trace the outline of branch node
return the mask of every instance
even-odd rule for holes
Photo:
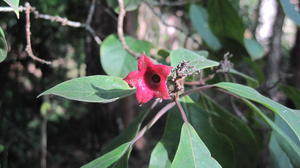
[[[32,8],[28,2],[26,2],[25,4],[26,24],[25,26],[26,30],[26,39],[27,43],[25,51],[27,52],[29,57],[30,57],[34,60],[44,64],[49,64],[47,65],[51,64],[51,61],[47,61],[43,59],[36,57],[33,53],[31,45],[31,39],[30,22],[30,13],[32,9]]]
[[[126,14],[125,6],[124,5],[124,1],[122,0],[118,0],[120,10],[118,18],[118,25],[117,29],[119,40],[120,40],[123,47],[126,51],[137,59],[140,57],[140,54],[135,52],[136,51],[131,50],[129,46],[127,45],[124,35],[123,25],[125,16]]]

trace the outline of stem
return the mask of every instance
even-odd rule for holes
[[[183,119],[185,123],[189,123],[187,119],[186,115],[180,103],[179,102],[179,97],[178,95],[175,99],[175,102],[170,103],[163,107],[153,118],[147,125],[142,128],[131,142],[132,145],[143,136],[146,132],[148,130],[162,117],[165,113],[176,105],[179,109],[181,113]],[[203,90],[215,87],[214,85],[207,85],[193,89],[187,91],[182,94],[181,97],[197,92]],[[153,109],[158,102],[159,101],[157,101],[153,103],[153,105],[149,108]]]
[[[34,60],[44,64],[49,64],[47,65],[51,64],[51,61],[47,61],[37,57],[37,56],[34,55],[32,50],[31,43],[31,38],[30,23],[31,25],[30,18],[31,7],[30,5],[27,1],[25,4],[26,10],[25,9],[26,23],[25,27],[26,31],[26,40],[27,44],[26,47],[26,51],[29,57],[30,57]]]
[[[181,114],[182,118],[185,123],[189,123],[187,119],[186,113],[185,112],[182,106],[179,101],[179,97],[180,96],[176,95],[175,100],[175,102]]]
[[[226,94],[234,97],[238,99],[240,99],[240,97],[239,96],[227,91],[223,89],[219,89],[219,87],[217,90],[222,92]]]
[[[143,136],[147,130],[149,130],[163,115],[169,110],[175,106],[175,103],[173,102],[171,103],[170,103],[163,107],[154,117],[147,125],[143,127],[131,142],[131,144],[133,144]]]
[[[192,89],[189,90],[183,93],[181,96],[182,97],[189,95],[193,93],[198,92],[203,90],[208,89],[215,87],[214,85],[206,85]]]

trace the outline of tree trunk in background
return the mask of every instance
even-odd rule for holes
[[[268,56],[267,67],[267,84],[268,88],[273,86],[274,84],[280,80],[281,80],[280,74],[282,57],[281,44],[282,30],[284,19],[284,14],[282,9],[280,5],[277,2],[277,12],[275,21],[273,27],[272,35],[270,41],[270,48]],[[273,88],[269,90],[269,94],[272,99],[276,101],[280,101],[281,97],[279,94],[278,90],[275,86]]]
[[[300,88],[300,28],[298,27],[296,36],[296,40],[293,48],[291,52],[290,59],[290,73],[293,75],[291,79],[290,80],[290,84],[298,88]]]
[[[284,21],[284,14],[282,9],[280,5],[277,3],[276,17],[273,26],[272,34],[269,42],[269,52],[267,56],[267,70],[266,68],[267,76],[267,88],[272,88],[268,90],[268,93],[271,98],[276,101],[283,101],[279,91],[278,93],[278,88],[276,87],[276,83],[281,79],[280,75],[281,69],[282,53],[281,49],[282,47],[281,45],[282,29]],[[264,147],[260,154],[259,165],[258,167],[262,168],[266,168],[270,167],[270,157],[269,144],[270,132],[262,132],[263,139],[262,139]]]

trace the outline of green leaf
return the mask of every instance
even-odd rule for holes
[[[149,114],[150,110],[151,109],[147,109],[147,110],[140,112],[138,116],[132,121],[128,127],[123,130],[122,131],[120,135],[119,135],[115,138],[107,145],[106,145],[102,151],[102,153],[105,153],[115,148],[121,144],[125,143],[130,141],[135,137],[139,130],[143,121],[148,114]]]
[[[214,101],[214,99],[209,97],[203,93],[201,93],[200,102],[201,107],[203,107],[206,111],[210,112],[210,117],[209,121],[211,121],[212,125],[218,132],[227,136],[233,145],[234,153],[237,159],[235,159],[237,168],[241,167],[246,168],[250,168],[257,167],[257,156],[259,152],[257,141],[255,136],[251,129],[250,129],[246,123],[239,119],[230,112],[226,110],[226,108],[222,106],[218,103]],[[211,150],[212,154],[214,152]]]
[[[100,52],[100,54],[101,64],[104,70],[108,75],[117,76],[123,78],[129,74],[127,73],[137,70],[137,60],[131,55],[126,51],[123,48],[121,43],[115,35],[110,35],[105,39],[101,45]],[[148,42],[140,40],[136,40],[130,37],[125,37],[127,43],[130,48],[134,51],[138,53],[145,53],[149,55],[152,44]]]
[[[59,84],[55,86],[40,94],[38,97],[45,95],[55,95],[63,97],[68,99],[87,102],[92,102],[107,103],[115,101],[123,97],[130,95],[134,93],[134,89],[130,88],[125,81],[118,77],[109,76],[101,75],[94,75],[96,76],[91,76],[72,79]]]
[[[168,113],[168,115],[166,125],[164,131],[163,137],[161,139],[156,145],[153,150],[151,154],[149,166],[149,168],[170,168],[171,166],[171,162],[173,159],[176,152],[177,147],[179,143],[179,139],[180,137],[179,133],[181,129],[182,124],[182,120],[180,114],[180,113],[176,107],[171,109]]]
[[[281,90],[285,93],[288,98],[292,100],[292,101],[298,110],[299,108],[300,110],[300,89],[287,85],[280,85],[279,89],[280,87],[280,91]]]
[[[214,33],[216,35],[224,39],[227,38],[231,38],[236,40],[243,44],[243,37],[245,29],[244,26],[243,22],[241,18],[238,13],[228,1],[229,0],[209,0],[208,3],[209,24],[210,27]]]
[[[291,109],[284,106],[262,95],[254,89],[246,86],[234,83],[226,82],[223,82],[215,84],[215,86],[222,88],[230,92],[239,96],[253,101],[261,104],[273,111],[283,119],[293,131],[297,137],[297,141],[299,141],[300,139],[300,111]]]
[[[256,60],[261,59],[264,55],[264,49],[261,44],[257,41],[253,39],[244,38],[244,45],[251,58],[253,61]]]
[[[126,11],[129,11],[136,10],[140,4],[143,0],[124,0],[124,3]]]
[[[124,0],[124,4],[126,12],[127,11],[131,11],[136,10],[143,0]],[[118,0],[106,0],[106,2],[109,6],[109,7],[113,8],[116,13],[119,13],[119,7]]]
[[[122,157],[123,157],[126,152],[128,149],[130,145],[130,143],[126,143],[120,146],[108,153],[98,158],[83,166],[80,168],[106,168],[108,167],[117,161]]]
[[[278,118],[274,121],[278,123],[275,123],[271,120],[257,107],[254,104],[247,100],[243,99],[244,102],[255,112],[273,129],[272,136],[275,136],[276,139],[278,144],[284,151],[290,159],[291,161],[295,166],[295,167],[299,167],[300,165],[300,159],[299,161],[300,155],[300,143],[297,139],[293,133],[283,120],[282,119],[280,124],[278,121],[282,118]],[[281,127],[277,126],[281,124]],[[285,128],[282,127],[284,126]]]
[[[105,153],[115,148],[124,143],[132,141],[132,140],[137,134],[140,128],[142,123],[147,116],[151,111],[150,108],[146,108],[148,109],[141,111],[137,117],[132,121],[128,127],[123,130],[122,131],[122,132],[107,145],[106,145],[102,151],[102,153]],[[126,155],[125,155],[117,162],[110,166],[112,168],[127,168],[128,164],[128,160],[132,150],[132,146],[130,146],[128,150]]]
[[[205,50],[195,50],[194,52],[201,56],[204,56],[202,57],[208,58],[209,54],[209,52]]]
[[[269,145],[271,157],[273,161],[272,165],[273,163],[274,168],[294,168],[291,163],[290,160],[286,154],[280,146],[275,136],[272,133]]]
[[[215,159],[211,157],[211,155],[209,151],[205,145],[199,137],[197,133],[191,125],[187,123],[184,123],[181,130],[181,133],[179,145],[173,161],[171,167],[174,168],[221,168],[221,167]]]
[[[229,73],[231,73],[235,75],[237,75],[245,79],[246,79],[248,85],[254,88],[258,87],[259,86],[259,82],[255,79],[247,75],[236,70],[232,68],[229,70]]]
[[[171,59],[171,66],[175,67],[180,63],[183,61],[188,61],[190,62],[189,65],[193,66],[197,69],[199,70],[216,66],[220,65],[219,64],[218,62],[205,58],[205,55],[200,55],[199,52],[194,52],[190,50],[186,49],[180,48],[181,49],[173,50],[170,55]],[[202,54],[204,54],[203,52]]]
[[[295,5],[292,4],[290,0],[279,0],[280,3],[282,7],[284,12],[286,15],[287,16],[292,20],[299,26],[300,26],[300,14],[298,10],[297,12]]]
[[[229,139],[227,135],[219,133],[214,127],[210,121],[214,118],[215,118],[214,114],[211,114],[204,110],[199,104],[194,102],[189,96],[184,96],[186,97],[181,98],[182,105],[187,115],[187,117],[190,123],[194,128],[202,140],[211,152],[213,158],[214,158],[225,168],[232,168],[236,167],[236,159],[234,153],[233,145]]]
[[[166,147],[160,140],[155,146],[151,154],[149,166],[149,168],[170,168],[171,166],[171,161],[168,154],[168,149],[166,149]]]
[[[189,14],[192,24],[203,39],[206,44],[212,49],[214,50],[218,50],[221,48],[221,44],[218,39],[212,32],[209,26],[208,21],[208,15],[206,9],[197,5],[193,4],[190,7]]]
[[[284,121],[282,121],[282,119],[276,115],[275,118],[274,123],[284,132],[286,136],[282,136],[280,135],[285,135],[279,133],[275,131],[273,131],[271,135],[271,139],[269,145],[271,153],[271,156],[276,157],[276,159],[275,163],[277,163],[278,167],[284,168],[291,167],[299,167],[300,165],[299,159],[300,157],[300,150],[299,146],[294,146],[297,144],[290,144],[291,141],[286,139],[287,138],[294,138],[290,136],[289,137],[289,133],[293,133],[288,129],[287,131],[286,129]],[[277,150],[274,150],[274,147],[277,147]]]
[[[5,150],[5,146],[1,144],[0,145],[0,153],[1,153]]]
[[[111,8],[114,9],[118,7],[118,0],[106,0],[107,5]]]
[[[19,0],[4,0],[9,6],[13,8],[17,16],[18,19],[19,17]]]
[[[7,56],[8,48],[7,43],[5,37],[5,35],[1,27],[0,28],[0,63],[4,61]]]
[[[167,58],[170,54],[170,50],[164,49],[159,49],[157,53],[157,55],[162,56],[160,57]]]
[[[112,164],[109,168],[127,168],[128,166],[128,161],[132,150],[132,146],[130,146],[126,153],[126,154],[123,155],[121,159],[120,159],[116,162]]]

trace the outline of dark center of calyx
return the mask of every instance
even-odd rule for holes
[[[156,74],[154,74],[153,76],[152,74],[151,80],[155,83],[159,83],[161,80],[160,76]]]

